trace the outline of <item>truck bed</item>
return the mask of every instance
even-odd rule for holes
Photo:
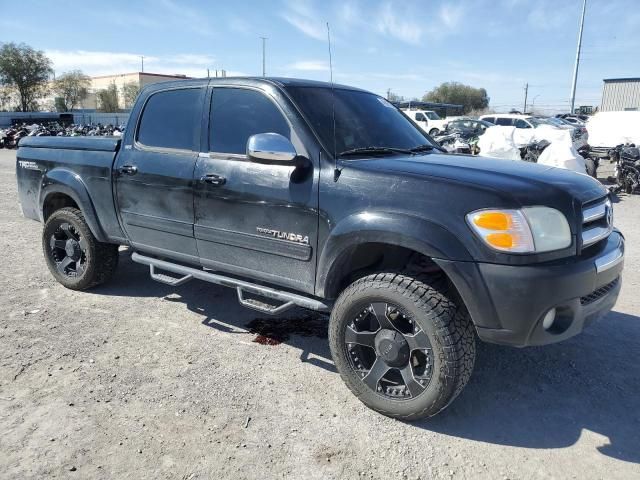
[[[120,138],[110,137],[46,137],[25,137],[20,141],[17,153],[16,174],[19,187],[19,200],[25,216],[40,221],[44,221],[42,207],[48,194],[48,189],[53,185],[69,186],[68,191],[70,196],[79,196],[76,192],[81,191],[80,198],[73,198],[76,204],[82,204],[83,210],[99,220],[97,237],[117,239],[123,237],[115,211],[112,188],[112,173],[113,163],[120,146]]]

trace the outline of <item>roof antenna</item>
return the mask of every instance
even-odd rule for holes
[[[326,21],[328,44],[329,61],[330,73],[330,81],[332,93],[332,111],[333,133],[333,143],[334,167],[334,182],[337,182],[341,172],[338,166],[337,146],[336,133],[335,106],[335,93],[333,80],[332,65],[332,58],[331,45],[330,30],[329,23]]]

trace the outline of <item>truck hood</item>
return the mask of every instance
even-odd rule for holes
[[[576,173],[568,170],[521,161],[515,161],[463,155],[450,155],[433,153],[428,155],[378,157],[360,160],[350,160],[348,163],[363,169],[415,176],[443,178],[453,181],[476,185],[483,188],[510,194],[523,205],[534,205],[543,203],[546,196],[564,194],[580,203],[584,203],[601,198],[609,192],[600,182],[585,174]]]

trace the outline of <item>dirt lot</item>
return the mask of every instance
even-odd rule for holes
[[[40,247],[41,224],[22,218],[17,202],[14,172],[15,152],[0,151],[0,241],[5,260],[0,282],[0,478],[123,478],[135,472],[135,478],[451,478],[640,478],[640,221],[640,197],[622,196],[616,207],[616,223],[627,236],[627,257],[623,291],[615,311],[582,335],[559,345],[521,350],[482,344],[471,382],[450,409],[432,420],[411,424],[390,420],[363,407],[344,386],[331,363],[326,337],[326,318],[297,310],[285,319],[267,320],[237,305],[234,291],[196,281],[176,289],[150,281],[146,268],[131,262],[129,252],[123,251],[117,277],[108,285],[87,293],[70,292],[53,281],[44,263]],[[284,336],[279,345],[262,345],[250,330]]]

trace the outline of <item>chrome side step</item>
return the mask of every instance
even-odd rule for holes
[[[167,261],[149,257],[134,252],[131,259],[137,263],[149,265],[151,278],[157,281],[173,286],[179,286],[193,279],[197,279],[236,289],[240,304],[248,308],[272,315],[278,314],[296,306],[318,311],[329,311],[331,306],[319,300],[293,293],[278,290],[268,287],[205,271],[200,269],[184,266]],[[245,298],[245,293],[263,297],[284,303],[276,306],[264,303],[255,299]],[[178,278],[156,272],[156,268],[182,276]]]

